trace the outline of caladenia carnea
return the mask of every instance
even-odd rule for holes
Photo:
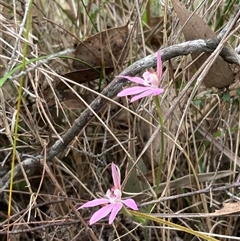
[[[89,224],[91,225],[110,214],[109,219],[109,224],[112,224],[118,212],[122,209],[123,209],[123,213],[127,214],[127,216],[132,217],[132,215],[127,211],[126,207],[127,207],[134,210],[138,210],[138,208],[136,202],[132,199],[122,199],[121,180],[120,171],[118,167],[113,163],[111,165],[112,175],[114,186],[110,189],[107,190],[105,197],[101,198],[99,198],[87,202],[78,208],[78,210],[83,208],[94,207],[99,205],[103,205],[104,206],[97,211],[96,211],[90,219]]]
[[[158,50],[157,55],[157,68],[156,72],[153,70],[148,70],[143,73],[143,78],[138,77],[126,76],[115,76],[118,77],[125,78],[132,82],[139,84],[139,85],[131,87],[126,88],[118,93],[117,95],[118,97],[122,97],[131,95],[135,95],[131,98],[130,102],[133,102],[147,96],[156,96],[163,93],[164,89],[159,87],[160,82],[162,77],[162,62],[160,53]]]
[[[116,95],[119,97],[123,97],[131,95],[133,95],[133,96],[129,102],[133,102],[142,98],[147,97],[154,97],[155,102],[158,115],[159,123],[160,127],[161,145],[161,153],[159,159],[159,163],[156,181],[156,187],[155,191],[157,196],[159,189],[161,178],[162,165],[164,156],[164,122],[162,116],[161,107],[159,97],[159,95],[163,93],[164,92],[164,88],[160,88],[159,86],[161,82],[162,76],[162,72],[163,66],[161,56],[159,50],[157,53],[157,67],[156,71],[152,70],[153,69],[147,70],[143,73],[142,78],[140,77],[124,76],[121,75],[116,77],[118,77],[125,78],[132,82],[139,84],[136,86],[128,87],[121,91]],[[152,206],[147,210],[151,212],[153,208]]]

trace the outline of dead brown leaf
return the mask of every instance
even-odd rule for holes
[[[62,98],[61,103],[66,107],[69,109],[85,109],[86,107],[86,105],[80,100],[78,96],[77,96],[71,91],[64,91],[61,96]],[[87,94],[80,94],[84,101],[88,103],[86,104],[90,104],[93,100],[93,97],[91,95]]]
[[[101,67],[95,67],[97,68],[85,69],[70,72],[63,75],[62,76],[66,78],[70,79],[77,82],[78,83],[84,83],[90,81],[92,81],[100,77],[102,72]],[[63,82],[59,82],[56,86],[57,91],[61,91],[66,90],[66,86]],[[110,74],[114,69],[115,68],[109,67],[105,67],[104,70],[106,75]],[[70,84],[71,86],[74,84]]]
[[[202,39],[215,38],[216,36],[212,30],[204,21],[201,17],[196,14],[193,14],[188,10],[177,0],[172,0],[173,7],[179,19],[180,23],[183,27],[183,32],[184,36],[187,41],[198,39]],[[234,82],[234,75],[232,71],[227,62],[225,62],[219,55],[218,57],[212,66],[204,80],[204,84],[208,87],[213,87],[222,88],[228,86]],[[201,57],[196,60],[194,64],[198,70],[211,54],[205,52]],[[191,54],[192,58],[195,59],[200,55],[198,54]]]
[[[223,208],[219,210],[216,210],[214,214],[219,215],[224,215],[236,213],[240,212],[240,202],[235,202],[237,203],[223,203]]]
[[[113,71],[117,63],[121,64],[128,53],[129,49],[127,42],[128,34],[129,34],[128,27],[128,23],[124,26],[109,29],[94,35],[88,38],[79,44],[75,50],[74,57],[80,61],[74,60],[72,65],[75,71],[70,72],[63,75],[65,77],[77,82],[78,83],[82,83],[94,80],[100,77],[102,68],[104,67],[104,74],[108,75]],[[56,87],[58,91],[65,90],[66,86],[61,82]]]
[[[71,72],[63,74],[63,76],[76,82],[77,83],[82,83],[94,80],[100,77],[102,72],[107,75],[111,73],[114,69],[116,64],[121,64],[125,57],[128,52],[128,46],[127,42],[128,34],[128,23],[124,26],[113,28],[107,30],[94,35],[88,38],[79,44],[75,50],[74,57],[80,61],[74,60],[72,65],[75,70]],[[72,99],[64,101],[66,105],[72,108],[78,108],[79,106],[75,97]],[[55,85],[56,90],[61,93],[67,90],[66,86],[62,81],[58,81]],[[44,96],[49,95],[50,88],[46,88],[44,91]],[[49,104],[54,100],[50,99]],[[73,86],[75,84],[72,83],[69,85]],[[104,70],[101,69],[104,67]]]
[[[76,49],[75,54],[76,58],[83,62],[75,61],[73,63],[73,69],[79,70],[86,69],[89,64],[92,67],[103,66],[114,67],[117,63],[121,63],[124,59],[126,51],[128,51],[127,39],[129,34],[128,27],[128,23],[124,26],[109,29],[94,35],[88,38],[79,44]],[[124,50],[125,54],[122,54]]]

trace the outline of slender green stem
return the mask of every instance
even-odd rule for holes
[[[159,122],[160,126],[161,144],[161,152],[159,160],[159,164],[157,172],[156,187],[155,191],[157,195],[158,194],[161,180],[162,166],[163,161],[164,157],[164,121],[162,115],[160,103],[159,97],[157,96],[155,96],[155,102],[158,114]]]
[[[157,197],[158,191],[159,193],[160,184],[161,180],[162,166],[164,155],[164,122],[162,116],[160,101],[158,96],[155,96],[155,102],[157,110],[158,117],[160,126],[160,133],[161,139],[160,137],[161,143],[161,151],[159,159],[159,163],[157,172],[156,185],[155,192]],[[151,213],[153,209],[154,205],[150,205],[150,207],[148,209],[148,213]]]

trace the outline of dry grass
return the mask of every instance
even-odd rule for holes
[[[157,136],[144,154],[139,156],[158,124],[154,103],[148,99],[130,105],[126,99],[112,98],[82,130],[71,141],[67,148],[59,151],[55,157],[49,158],[52,146],[57,143],[88,106],[112,79],[133,62],[164,48],[185,41],[179,32],[180,28],[175,12],[153,0],[150,5],[145,1],[112,1],[42,1],[34,1],[32,17],[31,33],[28,42],[27,59],[48,56],[45,63],[37,61],[28,64],[25,72],[15,71],[1,88],[0,123],[1,196],[0,205],[0,240],[91,240],[95,234],[98,240],[143,240],[147,237],[151,240],[194,240],[193,236],[149,221],[144,229],[119,213],[112,227],[106,218],[91,227],[94,235],[86,227],[87,222],[95,209],[76,210],[80,204],[105,193],[112,183],[109,163],[113,162],[120,167],[125,186],[124,190],[138,195],[133,195],[144,213],[148,210],[149,204],[154,198],[149,186],[156,182],[156,175],[152,172],[159,162],[161,139]],[[165,152],[159,198],[153,212],[173,222],[198,231],[220,235],[226,235],[221,240],[239,240],[239,220],[237,215],[226,215],[218,217],[190,216],[197,213],[208,214],[222,208],[223,202],[238,202],[229,193],[238,197],[238,188],[223,188],[228,184],[236,183],[240,163],[239,158],[240,125],[239,106],[239,90],[235,85],[232,91],[207,88],[202,84],[197,90],[192,84],[165,124]],[[71,50],[78,40],[109,28],[125,25],[129,20],[132,26],[129,36],[130,52],[122,66],[117,66],[109,77],[75,86],[67,92],[69,85],[59,91],[56,87],[59,82],[66,81],[61,75],[73,70],[71,58],[51,56],[67,49],[66,55],[72,55]],[[1,16],[0,47],[0,78],[22,62],[24,38],[18,35],[26,8],[23,3],[17,2],[16,6],[0,1]],[[166,114],[196,71],[191,66],[191,56],[187,55],[174,58],[164,63],[164,72],[162,81],[165,91],[161,98],[163,117]],[[193,10],[199,5],[198,12],[218,34],[236,12],[239,2],[226,0],[212,2],[206,1],[185,1],[187,8]],[[8,220],[7,211],[9,193],[8,172],[11,168],[13,131],[15,125],[18,94],[18,83],[21,75],[24,75],[23,95],[20,113],[16,163],[18,172],[14,180],[11,216]],[[239,31],[232,32],[228,42],[234,50],[239,45]],[[34,160],[40,157],[41,161],[20,163],[29,159]],[[239,66],[231,65],[235,72],[239,71]],[[18,175],[21,171],[21,165],[25,170],[25,175]],[[145,180],[139,173],[147,173]],[[221,191],[213,190],[223,186]],[[69,108],[68,98],[72,100]],[[190,94],[196,91],[192,99]],[[133,160],[136,165],[132,170]],[[208,189],[203,193],[196,192]]]

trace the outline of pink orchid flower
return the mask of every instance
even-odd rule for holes
[[[78,210],[84,208],[88,207],[92,207],[104,204],[104,206],[100,209],[94,213],[89,222],[90,226],[91,225],[95,223],[106,216],[110,213],[109,220],[109,224],[112,224],[117,214],[121,209],[124,205],[134,210],[138,210],[138,208],[136,202],[132,199],[130,199],[122,200],[121,182],[120,171],[118,167],[113,163],[112,162],[111,166],[114,185],[111,189],[112,190],[109,189],[106,194],[106,198],[100,198],[90,201],[89,201],[78,208]]]
[[[164,89],[158,87],[161,80],[162,74],[162,62],[160,54],[158,50],[157,57],[157,72],[156,72],[152,70],[145,71],[143,74],[143,78],[138,77],[124,76],[116,76],[118,77],[122,77],[127,79],[133,82],[140,84],[142,86],[136,86],[127,88],[123,90],[117,94],[118,97],[122,97],[130,95],[135,95],[135,96],[131,98],[130,102],[133,102],[144,97],[152,95],[155,96],[160,94],[164,92]]]

